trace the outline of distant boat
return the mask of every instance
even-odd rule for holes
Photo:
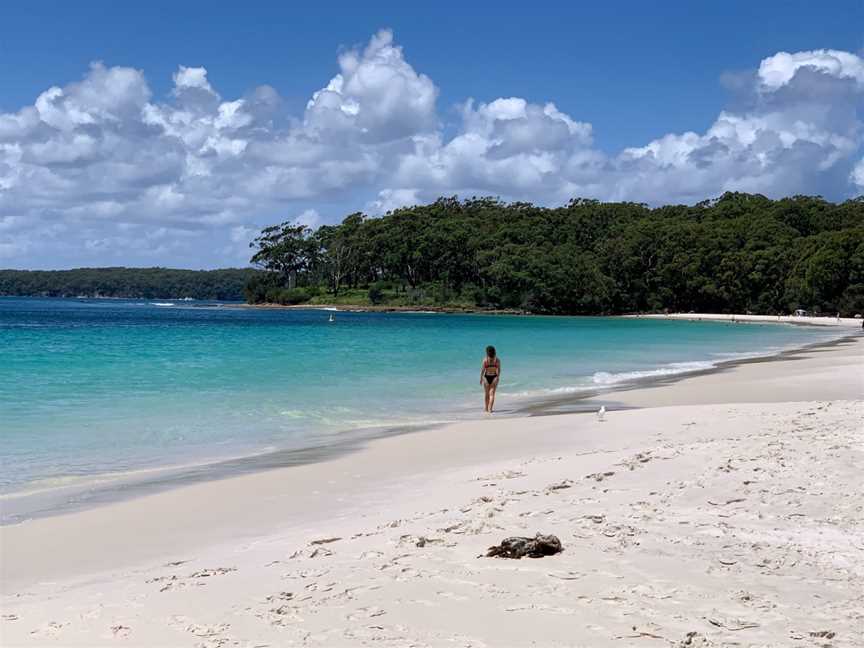
[[[331,313],[328,321],[332,323],[333,322],[335,322],[335,319],[333,314]]]

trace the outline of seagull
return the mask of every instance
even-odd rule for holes
[[[597,413],[598,420],[602,422],[604,419],[606,412],[605,404],[604,406],[601,406]]]

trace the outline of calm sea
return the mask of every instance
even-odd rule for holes
[[[335,443],[365,430],[430,424],[479,415],[483,408],[478,370],[485,345],[496,344],[502,361],[501,411],[513,411],[535,399],[611,386],[633,378],[700,370],[728,358],[764,354],[837,336],[838,332],[781,325],[746,325],[604,318],[568,318],[468,315],[350,313],[319,310],[251,310],[194,302],[0,298],[0,489],[1,493],[47,488],[82,480],[167,466],[208,463],[225,458]]]

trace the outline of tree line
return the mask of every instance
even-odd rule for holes
[[[350,300],[365,303],[467,306],[555,314],[594,314],[675,311],[787,313],[799,308],[820,312],[864,313],[864,197],[834,204],[819,197],[799,196],[775,200],[756,194],[730,193],[692,206],[673,205],[650,208],[644,204],[576,199],[559,208],[546,208],[523,202],[505,203],[493,198],[441,198],[430,204],[398,209],[376,219],[354,212],[337,225],[326,225],[313,230],[291,221],[265,228],[253,242],[251,263],[265,271],[249,277],[245,293],[248,302],[294,303]]]
[[[0,270],[0,295],[15,296],[141,298],[150,299],[167,299],[188,297],[192,299],[238,301],[244,299],[244,289],[250,278],[259,272],[253,269],[226,269],[201,271],[163,268],[135,268],[113,267],[109,268],[85,268],[55,271]]]

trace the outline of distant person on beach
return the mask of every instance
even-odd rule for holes
[[[493,410],[495,398],[496,390],[500,380],[501,366],[500,360],[497,356],[495,347],[490,345],[486,347],[486,356],[482,362],[480,382],[484,389],[485,395],[485,412],[491,414]]]

